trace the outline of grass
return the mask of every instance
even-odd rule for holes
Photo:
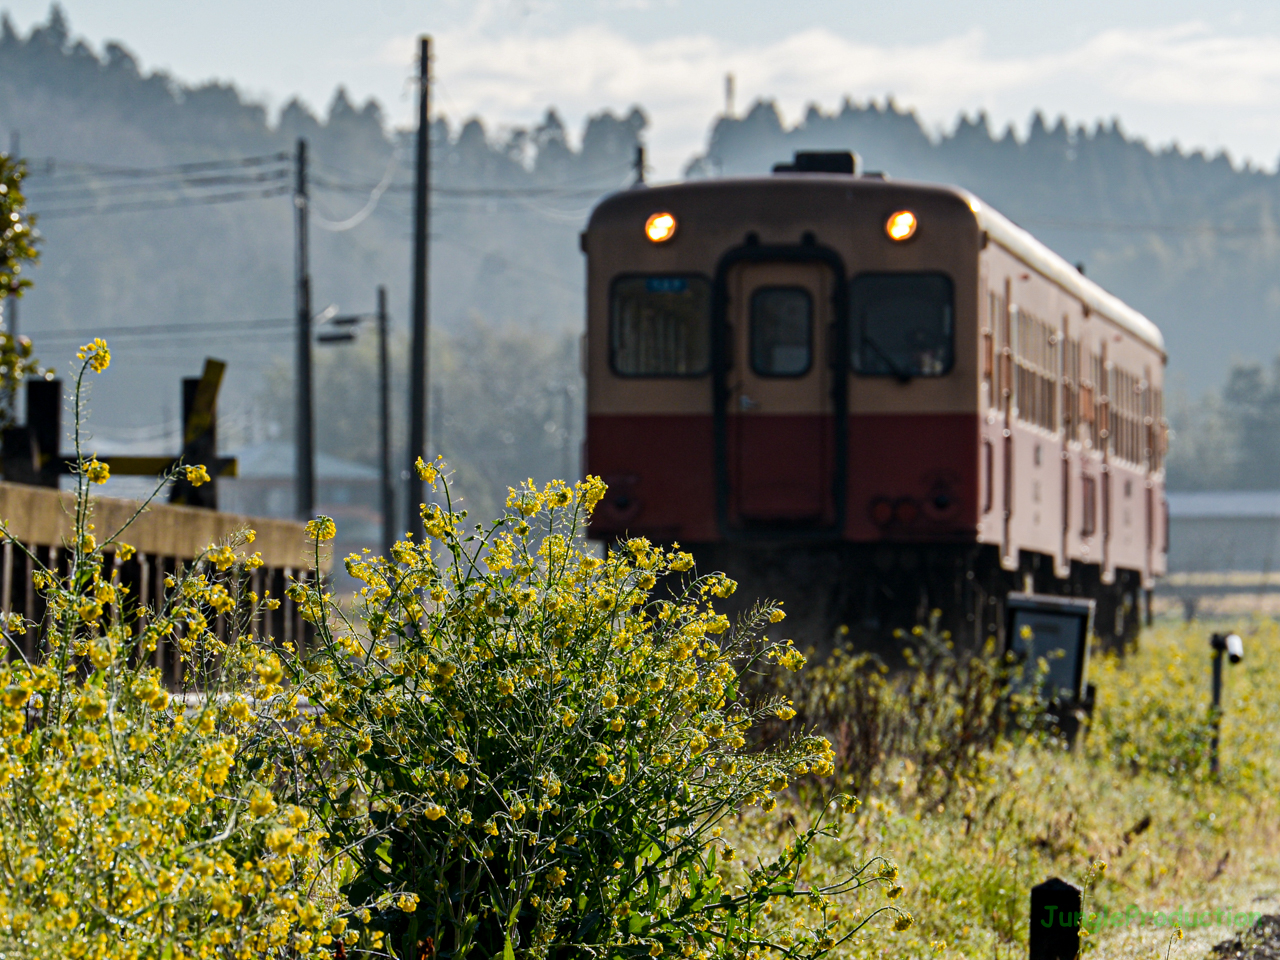
[[[915,791],[921,772],[905,759],[888,763],[864,792],[862,807],[846,818],[844,836],[823,849],[819,869],[833,872],[871,853],[884,853],[899,862],[905,893],[898,903],[913,913],[917,923],[903,933],[881,932],[846,949],[853,957],[1012,958],[1026,956],[1030,887],[1054,875],[1086,888],[1086,911],[1184,911],[1276,912],[1280,904],[1280,838],[1275,797],[1280,771],[1280,629],[1271,619],[1216,624],[1163,622],[1143,634],[1140,651],[1124,660],[1094,659],[1089,675],[1098,685],[1098,705],[1088,738],[1071,754],[1052,744],[1003,745],[985,755],[976,775],[961,780],[945,805],[922,799]],[[1199,957],[1239,927],[1228,923],[1190,927],[1180,941],[1171,926],[1096,927],[1085,949],[1104,957]],[[1226,668],[1220,778],[1208,770],[1209,631],[1230,627],[1245,636],[1246,660]],[[814,799],[799,798],[783,816],[742,821],[742,832],[762,855],[788,833],[786,816],[802,822]]]

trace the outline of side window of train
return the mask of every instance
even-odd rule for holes
[[[851,359],[854,370],[865,375],[898,377],[902,379],[921,376],[940,376],[950,372],[954,361],[954,289],[950,277],[939,273],[888,273],[859,275],[850,284]]]
[[[615,374],[628,377],[667,377],[700,376],[709,372],[711,353],[711,284],[707,278],[695,275],[622,276],[612,283],[610,309],[610,363]]]
[[[750,355],[753,372],[760,376],[783,377],[801,376],[808,372],[812,363],[813,317],[813,300],[808,290],[797,287],[760,287],[752,293],[750,303]]]

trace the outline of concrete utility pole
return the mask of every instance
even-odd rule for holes
[[[16,339],[19,335],[18,320],[18,298],[14,296],[8,296],[8,314],[5,318],[5,324],[9,333]],[[19,130],[11,130],[9,156],[15,163],[19,159],[20,143]]]
[[[313,386],[312,381],[312,321],[309,267],[308,232],[307,142],[299,137],[295,159],[296,179],[294,195],[295,215],[295,300],[297,322],[296,391],[296,474],[295,511],[298,519],[312,520],[315,502]]]
[[[379,342],[379,395],[380,417],[380,469],[383,553],[384,557],[390,557],[390,549],[397,537],[394,484],[392,478],[392,466],[390,446],[390,402],[387,295],[385,286],[379,286],[377,293],[377,315]]]
[[[425,488],[416,471],[416,460],[427,457],[428,410],[429,314],[429,223],[431,38],[423,35],[420,40],[418,125],[414,206],[414,234],[410,372],[410,402],[407,485],[408,529],[411,537],[420,538],[423,532],[419,506],[425,502]]]

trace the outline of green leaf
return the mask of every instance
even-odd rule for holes
[[[502,960],[515,960],[513,945],[510,936],[506,935],[504,942],[504,946],[502,956]]]

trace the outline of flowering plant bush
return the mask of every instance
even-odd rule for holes
[[[35,586],[47,610],[42,624],[11,614],[1,624],[11,660],[2,670],[0,702],[0,955],[143,958],[305,956],[331,941],[332,900],[323,899],[322,829],[304,809],[284,800],[296,787],[296,696],[283,688],[283,667],[275,652],[249,638],[248,619],[260,606],[278,602],[248,592],[245,575],[262,561],[241,548],[253,539],[248,531],[235,543],[212,546],[188,569],[167,579],[165,594],[152,609],[137,603],[119,579],[118,565],[133,555],[120,529],[97,539],[89,489],[109,477],[107,464],[81,456],[77,419],[77,491],[73,538],[65,546],[63,567],[50,569],[33,557]],[[105,371],[111,354],[100,339],[82,348],[76,386],[77,411],[86,371]],[[182,689],[171,696],[160,670],[166,645],[177,650]],[[0,526],[15,550],[24,548]],[[221,614],[226,630],[214,629]]]
[[[488,527],[465,528],[466,512],[454,512],[438,465],[419,465],[445,503],[422,508],[427,543],[396,543],[390,561],[357,554],[346,559],[347,570],[366,585],[346,610],[321,592],[298,588],[295,597],[316,626],[317,643],[289,664],[298,688],[320,708],[310,771],[311,803],[330,835],[347,849],[354,865],[344,892],[352,902],[383,904],[362,914],[347,943],[372,948],[382,943],[400,957],[544,957],[553,951],[585,956],[762,956],[815,957],[830,950],[883,909],[902,927],[911,919],[892,905],[844,916],[836,900],[870,884],[898,893],[895,867],[876,857],[826,885],[809,885],[803,869],[814,843],[830,830],[821,815],[767,862],[741,863],[723,831],[746,806],[769,812],[794,778],[832,773],[832,748],[824,738],[797,734],[764,751],[749,743],[748,732],[766,717],[789,721],[795,710],[786,698],[746,699],[743,678],[773,662],[797,670],[805,659],[789,645],[760,640],[763,625],[782,619],[781,609],[760,607],[736,627],[714,607],[736,587],[724,575],[695,576],[689,555],[636,538],[616,545],[603,560],[582,549],[578,539],[585,517],[605,492],[599,479],[511,490],[507,514]],[[778,899],[803,901],[803,927],[771,908]],[[334,533],[322,518],[310,528],[318,543]]]
[[[997,656],[993,637],[979,651],[957,651],[948,632],[940,627],[942,611],[934,609],[927,623],[897,634],[906,668],[893,673],[877,655],[838,646],[825,661],[808,669],[803,676],[770,676],[765,688],[792,697],[800,719],[811,728],[830,737],[834,743],[837,781],[864,796],[884,780],[890,766],[899,767],[898,784],[911,780],[911,793],[934,802],[946,802],[958,786],[981,776],[1000,740],[1011,737],[1017,741],[1052,731],[1039,690],[1046,663],[1020,664],[1010,655]],[[775,723],[762,730],[766,740],[777,733]]]

